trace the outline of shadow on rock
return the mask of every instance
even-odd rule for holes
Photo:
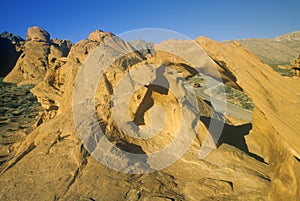
[[[215,142],[218,148],[221,144],[223,144],[224,143],[235,147],[243,151],[249,155],[250,156],[261,162],[265,162],[263,158],[253,153],[249,152],[248,147],[246,143],[245,138],[244,136],[249,134],[250,130],[252,129],[252,125],[251,123],[247,123],[242,125],[236,126],[225,124],[224,125],[220,138]],[[219,120],[213,119],[209,117],[205,117],[203,116],[199,119],[203,122],[207,129],[209,128],[211,122],[213,121],[214,125],[220,125],[224,123]],[[214,136],[214,133],[211,134]],[[210,132],[213,132],[213,128],[212,131]]]

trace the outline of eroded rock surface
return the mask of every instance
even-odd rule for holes
[[[43,29],[36,26],[28,28],[28,30],[24,47],[24,52],[20,56],[15,66],[11,72],[5,77],[4,81],[9,82],[20,84],[37,84],[42,81],[46,74],[48,69],[53,68],[59,64],[54,64],[58,58],[67,56],[71,46],[71,42],[64,40],[56,40],[51,41],[49,33]]]
[[[254,149],[257,154],[262,156],[270,164],[271,178],[271,187],[270,196],[272,200],[292,200],[299,199],[300,195],[299,173],[300,167],[299,159],[300,155],[300,140],[299,136],[300,120],[300,111],[298,106],[300,102],[300,84],[297,80],[290,78],[285,78],[276,73],[267,65],[263,63],[248,51],[236,43],[231,45],[222,44],[204,37],[201,37],[196,40],[208,53],[210,57],[222,64],[221,67],[226,68],[232,75],[236,77],[237,83],[252,99],[255,105],[252,122],[253,126],[248,144],[250,149]]]
[[[290,67],[292,68],[292,72],[294,76],[299,77],[300,77],[300,56],[299,54],[298,58],[297,58],[291,62],[291,63]]]
[[[36,95],[44,110],[38,127],[28,135],[18,149],[14,158],[2,168],[0,178],[1,191],[0,196],[2,200],[42,199],[57,200],[208,200],[267,200],[271,197],[279,200],[283,197],[293,199],[299,197],[297,176],[299,162],[293,157],[298,153],[296,129],[297,118],[293,120],[285,118],[288,110],[290,116],[296,116],[297,111],[292,112],[299,100],[298,94],[284,90],[283,83],[296,90],[298,84],[269,72],[268,66],[261,63],[257,58],[241,47],[222,45],[207,39],[198,39],[202,47],[195,56],[190,41],[170,41],[156,46],[155,54],[146,55],[137,51],[134,47],[109,33],[97,31],[90,35],[88,39],[80,41],[72,47],[67,57],[57,51],[56,47],[48,47],[49,54],[56,58],[52,68],[46,62],[47,69],[32,91]],[[224,118],[215,111],[210,104],[200,99],[198,104],[201,113],[196,114],[193,107],[186,110],[189,117],[199,117],[197,124],[182,124],[194,134],[191,143],[184,155],[171,165],[159,171],[154,171],[160,161],[169,159],[176,151],[158,160],[152,160],[146,155],[170,144],[176,136],[177,129],[183,121],[180,112],[186,108],[188,103],[178,101],[188,93],[181,83],[183,79],[196,73],[195,69],[202,70],[208,74],[212,72],[210,68],[217,68],[227,82],[237,88],[242,88],[253,100],[256,106],[253,118],[253,126],[248,144],[243,137],[251,130],[251,125],[241,125],[237,127],[226,124],[221,141],[208,157],[200,160],[199,155],[209,131],[208,126],[210,122],[221,124]],[[139,129],[145,128],[153,121],[158,125],[167,117],[173,121],[167,121],[160,134],[149,140],[141,140],[128,135],[118,125],[114,115],[120,115],[122,123],[125,119],[125,111],[118,109],[118,114],[113,113],[114,108],[127,102],[118,102],[116,95],[121,96],[130,91],[128,118],[136,124]],[[104,153],[100,152],[102,147],[97,146],[105,138],[116,147],[129,153],[142,154],[139,160],[133,160],[128,155],[117,152],[113,148]],[[126,174],[111,169],[96,160],[96,153],[100,154],[107,164],[116,162],[122,172],[132,172],[137,168],[154,172],[145,174]],[[96,134],[90,139],[90,146],[83,146],[78,129]],[[72,108],[74,91],[80,85],[86,90]],[[90,103],[95,108],[97,121],[90,121],[90,116],[84,116]],[[188,56],[187,60],[168,54],[164,50],[172,48]],[[159,76],[168,87],[160,88],[150,82],[145,84],[141,80],[158,80]],[[88,67],[87,61],[97,64],[95,70],[84,72],[78,81],[77,74]],[[83,114],[79,124],[73,118],[74,106]],[[91,91],[96,93],[94,103],[85,97]],[[109,64],[104,72],[96,70],[99,64]],[[264,158],[269,164],[259,161],[250,151]],[[99,82],[92,83],[99,72],[103,75]],[[100,125],[105,134],[100,136],[95,125]],[[290,97],[290,104],[284,106],[286,96]],[[97,54],[96,60],[91,60],[91,54]],[[118,87],[118,83],[129,83],[132,85],[122,85]],[[273,86],[277,87],[278,92],[269,93],[274,90]],[[173,86],[178,94],[170,92]],[[101,44],[105,52],[98,50]],[[117,56],[121,56],[117,60],[109,61]],[[143,71],[139,72],[139,67],[143,65]],[[41,36],[42,41],[35,43],[46,43]],[[159,112],[162,107],[167,112]],[[116,92],[124,90],[124,94]],[[282,174],[283,170],[290,174]],[[140,78],[135,81],[134,76]],[[148,71],[153,73],[142,74]]]

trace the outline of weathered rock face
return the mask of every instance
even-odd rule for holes
[[[0,67],[1,65],[0,72],[0,77],[4,77],[12,70],[16,63],[22,51],[24,43],[24,40],[20,37],[16,35],[7,32],[3,32],[0,36]]]
[[[26,40],[23,53],[20,57],[15,67],[12,71],[3,81],[18,83],[29,83],[36,84],[40,82],[43,78],[46,72],[48,63],[47,60],[47,56],[50,51],[50,43],[49,45],[50,35],[46,31],[40,28],[36,27],[28,28],[28,34],[27,32]]]
[[[170,40],[162,42],[161,44],[155,44],[153,49],[159,49],[163,51],[156,52],[157,57],[154,57],[156,61],[165,64],[172,63],[178,65],[185,65],[194,68],[198,69],[198,71],[204,74],[212,77],[217,80],[224,82],[226,84],[238,89],[240,89],[238,85],[235,82],[235,77],[230,74],[227,69],[221,68],[217,63],[217,62],[210,58],[208,60],[207,54],[203,49],[201,54],[199,51],[199,48],[202,49],[202,47],[193,43],[190,41],[185,41]],[[177,55],[189,55],[188,57],[190,61],[194,61],[194,65],[188,62],[179,57],[174,57],[174,55],[166,54],[169,48],[175,49]],[[194,53],[197,52],[202,55],[200,57]],[[201,64],[196,61],[202,61],[206,61]],[[193,73],[198,73],[197,71]]]
[[[298,58],[297,58],[293,61],[291,63],[290,67],[292,68],[292,72],[295,77],[300,77],[300,54]]]
[[[139,50],[143,55],[148,56],[152,55],[153,56],[155,55],[154,44],[155,43],[151,43],[141,40],[134,40],[129,42],[134,48]]]
[[[45,42],[50,42],[50,34],[48,32],[41,28],[36,26],[29,28],[26,36],[26,40],[28,41]]]
[[[189,76],[188,66],[181,63],[177,64],[179,58],[171,58],[163,54],[158,54],[147,59],[140,54],[129,44],[117,38],[113,38],[111,43],[101,38],[112,37],[108,34],[96,32],[97,37],[81,41],[72,47],[67,58],[57,58],[62,64],[57,67],[48,69],[46,75],[32,91],[37,96],[45,111],[39,126],[32,132],[18,148],[16,156],[2,168],[0,178],[0,200],[45,199],[56,200],[200,200],[267,200],[270,184],[268,165],[258,161],[237,148],[224,144],[212,152],[210,156],[204,159],[199,159],[199,150],[203,142],[203,137],[207,132],[207,128],[200,121],[198,127],[193,127],[197,137],[182,158],[167,168],[153,173],[132,175],[118,172],[108,168],[97,161],[89,155],[79,139],[75,128],[72,110],[72,101],[76,76],[79,70],[86,68],[86,64],[82,65],[97,46],[103,44],[107,51],[105,57],[97,56],[96,64],[102,64],[119,54],[130,52],[114,62],[103,74],[96,91],[95,109],[100,123],[104,128],[105,134],[112,143],[129,152],[150,152],[171,141],[175,134],[176,127],[180,124],[181,116],[177,114],[181,109],[175,97],[164,89],[158,89],[150,85],[143,86],[137,89],[138,82],[132,82],[132,90],[133,94],[130,98],[130,117],[141,126],[151,124],[150,120],[157,121],[163,119],[163,115],[152,108],[152,112],[143,111],[140,106],[146,105],[150,109],[155,106],[164,107],[172,121],[168,122],[163,130],[163,135],[148,142],[129,137],[118,129],[112,117],[113,106],[111,102],[112,95],[122,77],[131,71],[135,70],[139,65],[147,67],[156,64],[153,77],[164,75],[170,86],[177,85],[180,94],[184,92],[181,83],[181,77]],[[84,75],[81,83],[87,91],[92,89],[93,85],[90,81],[97,72],[93,71]],[[200,101],[203,115],[211,116],[213,109],[203,101]],[[113,156],[120,157],[113,149],[103,155],[108,157],[107,162],[113,161]],[[193,56],[203,58],[200,63],[214,62],[202,51],[201,55]],[[119,162],[120,166],[126,168],[131,159],[121,155],[125,162]],[[93,124],[76,124],[77,130],[79,125],[87,126],[85,131],[94,130]],[[179,45],[187,50],[190,44],[175,42],[170,45]],[[151,168],[155,167],[158,161],[149,161],[145,163]],[[150,105],[143,99],[149,95]],[[82,112],[87,108],[79,105]],[[172,75],[179,79],[170,80]],[[124,91],[127,85],[118,89]],[[164,67],[167,63],[171,71]],[[83,99],[83,103],[90,102]],[[135,163],[138,168],[140,163]],[[140,78],[143,74],[137,74]],[[94,139],[98,142],[102,139]]]
[[[300,56],[299,54],[298,58],[297,58],[293,61],[291,63],[291,67],[296,67],[300,68]]]
[[[52,42],[50,39],[50,34],[46,31],[41,28],[35,26],[28,29],[26,40],[24,47],[24,51],[16,63],[15,68],[11,71],[9,75],[5,77],[4,81],[11,82],[19,84],[24,84],[28,83],[33,84],[37,84],[42,81],[48,69],[57,67],[57,66],[62,64],[57,62],[58,58],[67,56],[70,49],[71,45],[70,41],[64,40],[60,40],[54,39]]]
[[[49,61],[50,67],[44,77],[39,83],[32,91],[35,94],[45,110],[45,112],[42,117],[41,122],[54,118],[57,114],[71,108],[72,104],[72,94],[73,84],[78,69],[83,63],[87,56],[92,53],[95,48],[100,45],[100,42],[95,41],[86,39],[78,42],[78,43],[71,47],[70,51],[64,51],[66,46],[70,46],[69,41],[61,40],[53,40],[54,44],[50,47],[50,53],[52,49],[52,53],[49,54],[48,59],[51,58]],[[55,58],[57,58],[54,62],[51,61]]]
[[[219,61],[220,64],[224,64],[231,74],[235,76],[239,85],[252,99],[255,105],[255,109],[253,115],[253,128],[249,137],[248,145],[249,149],[262,156],[270,164],[271,178],[271,187],[270,196],[272,200],[296,200],[300,198],[299,179],[299,175],[300,165],[299,160],[300,154],[299,143],[300,145],[299,130],[300,112],[297,106],[300,102],[300,83],[296,80],[282,77],[276,73],[267,65],[261,62],[254,56],[245,49],[236,43],[232,45],[221,44],[206,38],[201,37],[196,40],[208,53],[214,60]]]
[[[95,41],[99,42],[99,43],[107,41],[107,40],[112,38],[115,35],[109,32],[104,32],[101,30],[96,30],[94,31],[88,36],[88,40]]]
[[[60,67],[61,65],[60,58],[65,57],[67,57],[72,46],[72,43],[68,40],[64,40],[54,39],[51,41],[50,52],[48,56],[48,62],[50,69],[55,69]]]

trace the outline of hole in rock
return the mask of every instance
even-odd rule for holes
[[[168,94],[168,89],[165,88],[161,86],[151,84],[147,87],[148,89],[134,116],[134,118],[133,122],[137,125],[145,125],[144,115],[150,108],[154,106],[154,101],[152,97],[152,93],[155,92],[166,95]]]
[[[154,81],[149,86],[145,86],[148,88],[146,93],[144,97],[135,114],[133,122],[137,125],[145,125],[144,115],[146,111],[147,111],[154,105],[154,101],[152,97],[153,92],[156,92],[160,94],[167,95],[168,95],[170,85],[167,79],[164,75],[164,74],[166,67],[162,66],[156,70],[156,77]]]

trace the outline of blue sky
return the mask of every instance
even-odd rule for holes
[[[52,38],[69,39],[73,42],[76,42],[87,37],[89,33],[96,29],[100,29],[104,31],[109,31],[117,34],[134,29],[147,28],[161,28],[173,30],[194,39],[202,35],[219,41],[230,39],[260,37],[269,38],[293,31],[300,30],[300,4],[299,0],[240,0],[182,1],[177,0],[167,1],[160,0],[136,1],[131,0],[117,1],[69,1],[71,2],[54,0],[52,1],[14,1],[14,4],[7,0],[0,3],[0,32],[7,31],[17,34],[24,38],[28,27],[36,25],[42,27],[50,33]]]

